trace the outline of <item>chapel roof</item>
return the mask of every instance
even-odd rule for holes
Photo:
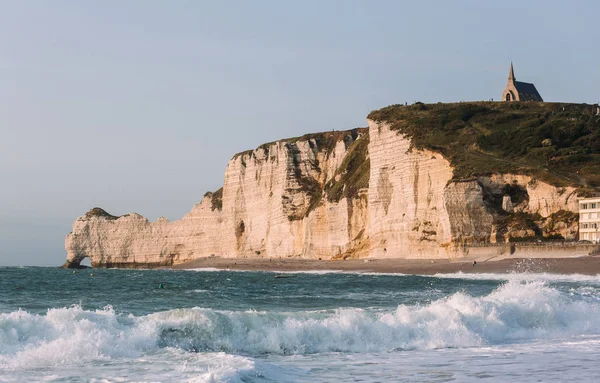
[[[542,97],[537,90],[534,84],[517,81],[514,81],[514,85],[518,92],[520,97],[520,101],[543,101]]]

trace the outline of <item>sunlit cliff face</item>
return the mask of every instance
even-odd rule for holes
[[[66,237],[67,266],[76,267],[85,257],[89,257],[93,266],[115,267],[166,266],[204,257],[293,257],[309,259],[339,259],[364,257],[391,258],[458,258],[467,254],[469,246],[539,238],[574,239],[577,233],[577,197],[575,187],[557,187],[530,176],[507,173],[492,173],[458,178],[455,166],[441,152],[416,145],[414,138],[400,132],[387,122],[368,120],[369,128],[317,134],[274,142],[234,156],[227,166],[223,188],[214,193],[209,193],[183,218],[172,223],[164,218],[152,223],[136,213],[117,217],[95,210],[75,220],[72,233]]]

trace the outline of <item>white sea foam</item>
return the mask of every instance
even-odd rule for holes
[[[287,271],[279,270],[258,270],[261,272],[276,274],[315,274],[319,275],[323,274],[340,273],[346,273],[341,270],[285,270]],[[219,272],[217,271],[226,272],[256,272],[256,271],[240,269],[223,269],[207,267],[208,268],[204,268],[184,269],[188,271],[205,272]]]
[[[201,268],[183,269],[187,271],[206,272],[213,272],[226,271],[230,271],[228,270],[211,267],[207,267],[205,268]]]
[[[432,276],[424,275],[424,277],[429,277],[453,279],[484,280],[515,281],[535,281],[558,282],[568,282],[592,284],[600,284],[600,275],[565,274],[537,273],[468,273],[458,272],[456,273],[444,273],[436,274]]]
[[[281,274],[309,274],[322,275],[336,273],[343,273],[343,271],[341,270],[299,270],[285,271],[269,270],[268,272],[272,273]]]
[[[486,346],[475,348],[446,349],[350,354],[328,354],[300,355],[290,358],[273,356],[270,360],[275,360],[282,366],[302,366],[305,371],[318,371],[317,375],[307,376],[296,370],[288,370],[287,379],[278,382],[392,382],[452,382],[478,383],[482,381],[497,382],[597,382],[599,371],[596,355],[600,350],[600,345],[597,339],[589,338],[575,342],[563,341],[544,341],[504,345]]]
[[[355,270],[338,270],[333,269],[329,270],[313,270],[291,271],[271,271],[275,273],[287,274],[285,273],[292,274],[342,274],[363,276],[408,276],[411,274],[397,273],[378,272]]]
[[[600,304],[592,300],[573,300],[571,296],[541,282],[523,282],[510,280],[487,296],[475,298],[461,292],[423,306],[398,306],[395,310],[381,313],[358,309],[339,309],[334,312],[295,312],[285,313],[254,311],[220,311],[200,308],[171,310],[139,317],[118,315],[109,307],[103,310],[87,311],[78,306],[49,310],[45,316],[19,311],[0,315],[0,370],[51,367],[62,365],[81,365],[94,361],[134,358],[172,348],[203,353],[223,352],[247,355],[280,354],[309,354],[327,352],[375,352],[402,349],[425,349],[503,344],[515,341],[561,338],[577,335],[600,334]]]
[[[21,310],[6,314],[0,314],[0,381],[10,382],[55,380],[57,374],[35,375],[49,368],[60,368],[62,377],[81,374],[89,375],[92,382],[108,382],[129,381],[122,378],[123,372],[127,374],[132,363],[141,366],[139,381],[164,381],[200,383],[205,382],[242,382],[244,376],[254,372],[254,362],[252,358],[227,354],[222,352],[192,353],[180,348],[160,347],[161,324],[148,317],[119,316],[109,307],[103,310],[87,311],[75,306],[70,308],[52,309],[45,315],[34,315]],[[93,366],[99,363],[105,367],[99,370]],[[99,374],[103,377],[93,378],[93,374]]]
[[[312,274],[316,275],[335,274],[361,275],[374,276],[406,276],[411,274],[378,272],[362,271],[358,270],[356,271],[340,270],[336,269],[314,270],[257,270],[231,269],[205,268],[195,268],[193,269],[183,269],[187,271],[208,272],[259,272],[275,274]]]
[[[190,363],[187,363],[184,368],[184,372],[189,376],[188,383],[209,383],[226,381],[227,382],[244,382],[243,377],[249,372],[254,370],[255,366],[255,362],[249,358],[222,353],[216,353],[200,354],[196,357],[202,361],[198,366],[194,366]]]

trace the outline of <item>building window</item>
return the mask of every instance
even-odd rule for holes
[[[506,94],[506,101],[511,101],[511,97],[510,92]]]
[[[588,205],[585,203],[581,205],[581,209],[584,210],[588,208]]]
[[[593,209],[597,208],[596,207],[596,203],[591,203],[591,204],[590,208]]]

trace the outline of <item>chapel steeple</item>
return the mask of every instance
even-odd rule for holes
[[[511,61],[510,71],[509,72],[509,76],[508,78],[509,82],[512,82],[516,80],[514,73],[513,64]]]

